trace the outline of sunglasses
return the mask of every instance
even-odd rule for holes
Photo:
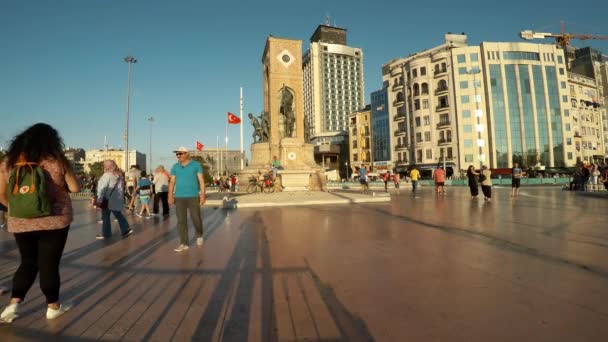
[[[180,156],[185,154],[185,152],[176,152],[175,154],[176,156]]]

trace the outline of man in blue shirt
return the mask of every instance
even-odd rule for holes
[[[203,246],[203,227],[200,208],[206,202],[205,193],[205,186],[202,167],[198,162],[190,160],[188,150],[184,147],[180,147],[174,151],[178,160],[171,168],[168,198],[169,205],[175,204],[178,224],[178,230],[180,238],[180,245],[174,249],[177,252],[188,250],[189,241],[187,223],[187,213],[189,210],[191,219],[197,234],[197,238],[196,242],[198,246]]]
[[[514,162],[514,166],[512,169],[512,190],[511,197],[517,197],[519,193],[520,187],[521,178],[523,174],[522,170],[519,166],[518,162]]]

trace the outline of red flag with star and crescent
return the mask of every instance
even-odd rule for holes
[[[228,123],[231,124],[239,124],[241,122],[240,118],[235,115],[232,113],[228,112],[227,114],[228,118]]]
[[[198,151],[202,151],[204,146],[201,142],[197,141],[196,142],[196,148]]]

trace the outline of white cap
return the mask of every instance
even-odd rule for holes
[[[179,152],[184,152],[188,153],[189,151],[186,147],[180,146],[179,148],[173,151],[174,153]]]

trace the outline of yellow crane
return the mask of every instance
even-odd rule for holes
[[[555,38],[557,45],[561,47],[565,47],[570,45],[570,40],[573,39],[585,40],[589,39],[602,40],[608,40],[608,36],[594,35],[588,34],[565,33],[565,26],[564,22],[561,22],[561,33],[557,34],[553,33],[536,32],[531,30],[525,30],[520,32],[520,36],[522,39],[529,40],[538,39]]]

